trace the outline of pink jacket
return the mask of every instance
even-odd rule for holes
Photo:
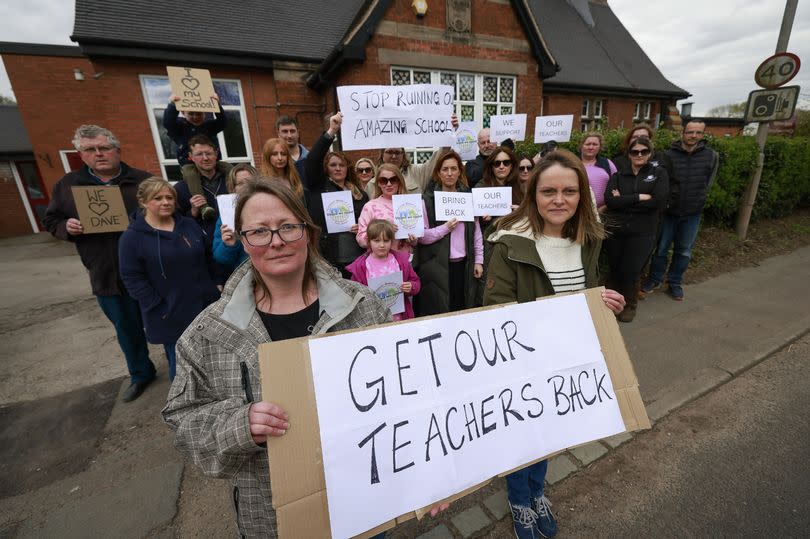
[[[404,298],[405,310],[403,319],[412,319],[415,315],[412,305],[411,296],[418,294],[421,288],[421,280],[412,267],[409,261],[409,257],[408,253],[393,250],[389,251],[394,255],[403,274],[403,281],[410,281],[412,284],[412,289],[410,293],[406,293]],[[364,253],[345,268],[351,273],[351,280],[358,282],[364,285],[368,286],[367,270],[365,262],[370,253]]]
[[[364,248],[368,248],[367,228],[369,223],[374,219],[383,219],[394,223],[392,200],[381,196],[371,200],[365,204],[358,219],[357,243]],[[430,244],[434,243],[449,233],[447,225],[443,224],[431,229],[429,227],[426,208],[423,201],[423,215],[425,230],[425,235],[419,239],[419,243],[426,244]],[[393,240],[392,250],[401,251],[410,254],[413,252],[413,248],[407,240]]]

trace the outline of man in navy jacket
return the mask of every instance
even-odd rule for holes
[[[44,227],[56,238],[74,243],[82,261],[89,273],[92,290],[102,310],[115,327],[118,341],[127,363],[131,384],[124,394],[122,400],[128,402],[136,399],[155,378],[155,368],[149,357],[140,310],[137,302],[129,296],[120,278],[118,252],[119,232],[85,234],[79,218],[71,187],[76,186],[119,186],[128,215],[138,208],[136,196],[138,185],[151,175],[147,172],[132,168],[120,161],[120,145],[118,139],[108,130],[95,125],[82,125],[76,131],[73,142],[85,165],[79,170],[66,174],[54,186],[44,220]]]

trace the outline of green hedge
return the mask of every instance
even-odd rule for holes
[[[767,139],[765,150],[765,163],[752,218],[776,218],[790,214],[796,207],[810,205],[810,137],[794,137],[771,136]],[[732,226],[745,188],[756,166],[757,148],[754,137],[746,136],[715,138],[709,136],[706,141],[720,154],[720,165],[717,178],[708,196],[704,216],[710,222]],[[603,154],[610,156],[618,154],[625,130],[614,129],[601,131],[605,142]],[[654,138],[655,147],[659,149],[668,148],[674,140],[678,140],[678,134],[672,130],[659,129]],[[539,150],[540,145],[525,141],[517,144],[516,152],[534,154]],[[573,133],[571,141],[559,145],[576,153],[583,133]]]

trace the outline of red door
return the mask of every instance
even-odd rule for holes
[[[28,199],[31,208],[40,230],[44,230],[42,224],[49,201],[49,199],[35,161],[15,161],[16,166]]]

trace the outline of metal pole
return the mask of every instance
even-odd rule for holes
[[[761,177],[765,158],[764,149],[769,127],[767,122],[759,122],[756,138],[759,150],[756,168],[743,196],[743,200],[738,213],[736,225],[736,233],[741,240],[745,240],[750,219],[757,194],[758,187]],[[775,53],[786,52],[797,8],[798,0],[786,0],[786,3]]]

